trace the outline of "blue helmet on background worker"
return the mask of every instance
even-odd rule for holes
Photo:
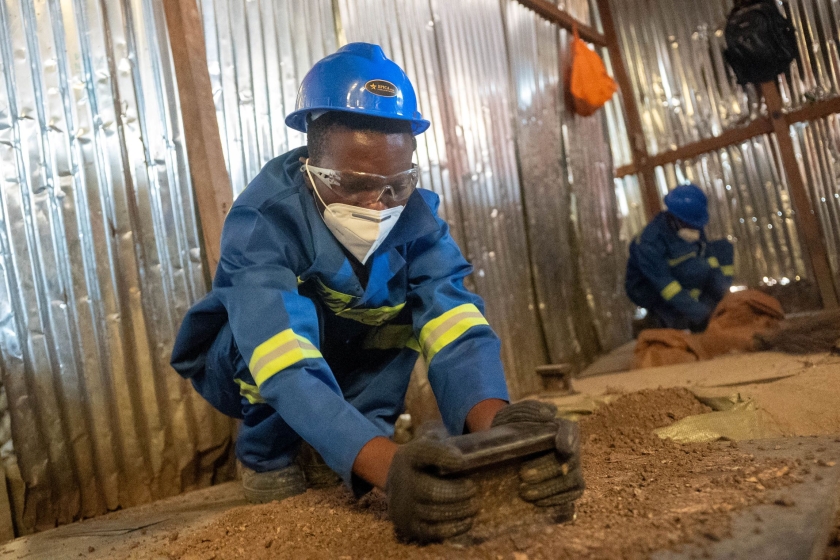
[[[405,72],[395,63],[386,57],[380,46],[368,43],[357,42],[348,44],[316,63],[303,79],[298,94],[295,110],[286,117],[286,123],[290,128],[303,132],[307,131],[308,122],[328,111],[340,111],[411,122],[412,134],[417,135],[425,131],[431,124],[418,112],[415,91]]]
[[[699,187],[693,184],[678,185],[666,195],[664,199],[668,212],[686,224],[697,229],[702,229],[707,225],[709,218],[707,203],[707,197]]]

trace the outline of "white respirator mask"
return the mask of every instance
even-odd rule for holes
[[[677,230],[677,235],[686,242],[693,243],[700,241],[701,232],[700,230],[691,228],[681,228]]]
[[[306,171],[316,195],[326,209],[322,217],[326,225],[340,243],[361,263],[365,264],[370,257],[387,237],[397,222],[405,206],[398,206],[381,211],[340,203],[326,204],[320,194],[307,164]]]

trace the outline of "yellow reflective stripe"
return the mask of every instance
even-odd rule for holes
[[[336,312],[337,316],[353,320],[368,325],[379,326],[395,318],[402,310],[405,306],[405,302],[396,306],[375,308],[354,308],[346,309]]]
[[[721,270],[724,275],[727,276],[734,276],[734,265],[723,265],[725,266],[721,266]]]
[[[720,268],[720,264],[718,259],[717,258],[717,257],[712,256],[707,259],[708,264],[713,268]]]
[[[448,311],[430,321],[422,328],[419,339],[419,344],[423,351],[427,364],[441,350],[456,339],[473,326],[488,325],[487,321],[475,305],[471,304],[464,304]]]
[[[371,331],[366,337],[363,343],[363,348],[370,349],[395,349],[405,347],[409,341],[413,336],[413,329],[412,325],[385,325]]]
[[[321,358],[321,354],[313,344],[305,338],[295,333],[291,329],[287,329],[260,344],[255,350],[249,364],[249,368],[258,386],[275,374],[306,358]]]
[[[240,386],[240,395],[244,397],[252,404],[265,403],[266,401],[261,395],[257,386],[247,383],[243,380],[239,379],[233,379]]]
[[[299,277],[297,277],[297,285],[299,286],[304,283],[306,282]]]
[[[420,349],[419,343],[413,333],[413,329],[412,325],[385,325],[374,330],[367,335],[363,343],[363,348],[368,349],[379,349],[383,350],[409,348],[419,353]]]
[[[358,298],[332,289],[325,285],[321,280],[316,278],[316,289],[323,302],[332,311],[337,314],[345,309],[354,302]]]
[[[698,299],[702,292],[700,289],[692,289],[689,293],[692,298],[696,300]]]
[[[678,281],[674,280],[661,290],[661,294],[664,299],[668,301],[678,294],[682,290],[682,286]]]
[[[350,307],[360,298],[328,288],[321,280],[316,278],[316,289],[321,299],[330,311],[338,316],[368,325],[379,326],[395,318],[405,306],[405,302],[394,306],[385,306],[377,308],[354,308]]]
[[[673,267],[689,259],[697,256],[697,252],[690,252],[674,259],[670,259],[668,262],[669,266]]]

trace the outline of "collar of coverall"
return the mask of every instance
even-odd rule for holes
[[[396,224],[375,253],[379,253],[410,242],[437,231],[439,226],[432,211],[417,189],[410,196]],[[308,151],[304,146],[291,153],[287,161],[287,173],[295,182],[300,184],[311,196],[316,213],[318,212],[317,205],[314,201],[314,197],[305,183],[303,175],[300,171],[299,157],[308,158]]]

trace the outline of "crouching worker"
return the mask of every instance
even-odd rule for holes
[[[662,328],[690,329],[695,332],[704,331],[714,309],[728,291],[732,283],[734,256],[732,244],[727,240],[707,241],[703,230],[709,219],[706,196],[697,185],[689,184],[675,187],[664,199],[667,210],[659,213],[631,243],[626,275],[626,292],[634,303],[646,309],[655,327]]]
[[[188,312],[178,334],[172,357],[172,366],[220,411],[243,420],[236,444],[246,498],[253,502],[281,500],[314,484],[299,456],[313,451],[359,495],[376,486],[387,492],[391,519],[402,537],[422,541],[442,539],[468,530],[476,513],[474,484],[469,479],[436,477],[430,464],[458,464],[459,451],[444,441],[421,438],[399,447],[389,439],[403,406],[410,375],[420,352],[428,365],[428,375],[448,431],[456,435],[510,422],[555,422],[553,409],[531,402],[509,405],[498,339],[483,315],[483,300],[464,288],[464,278],[472,271],[437,213],[439,196],[417,187],[418,168],[411,163],[417,136],[430,126],[417,110],[414,89],[403,71],[375,45],[353,42],[317,63],[302,81],[295,111],[286,117],[287,126],[307,133],[307,145],[271,160],[237,199],[224,223],[220,260],[211,292]],[[551,452],[525,474],[523,497],[541,506],[569,503],[583,490],[578,457]]]

